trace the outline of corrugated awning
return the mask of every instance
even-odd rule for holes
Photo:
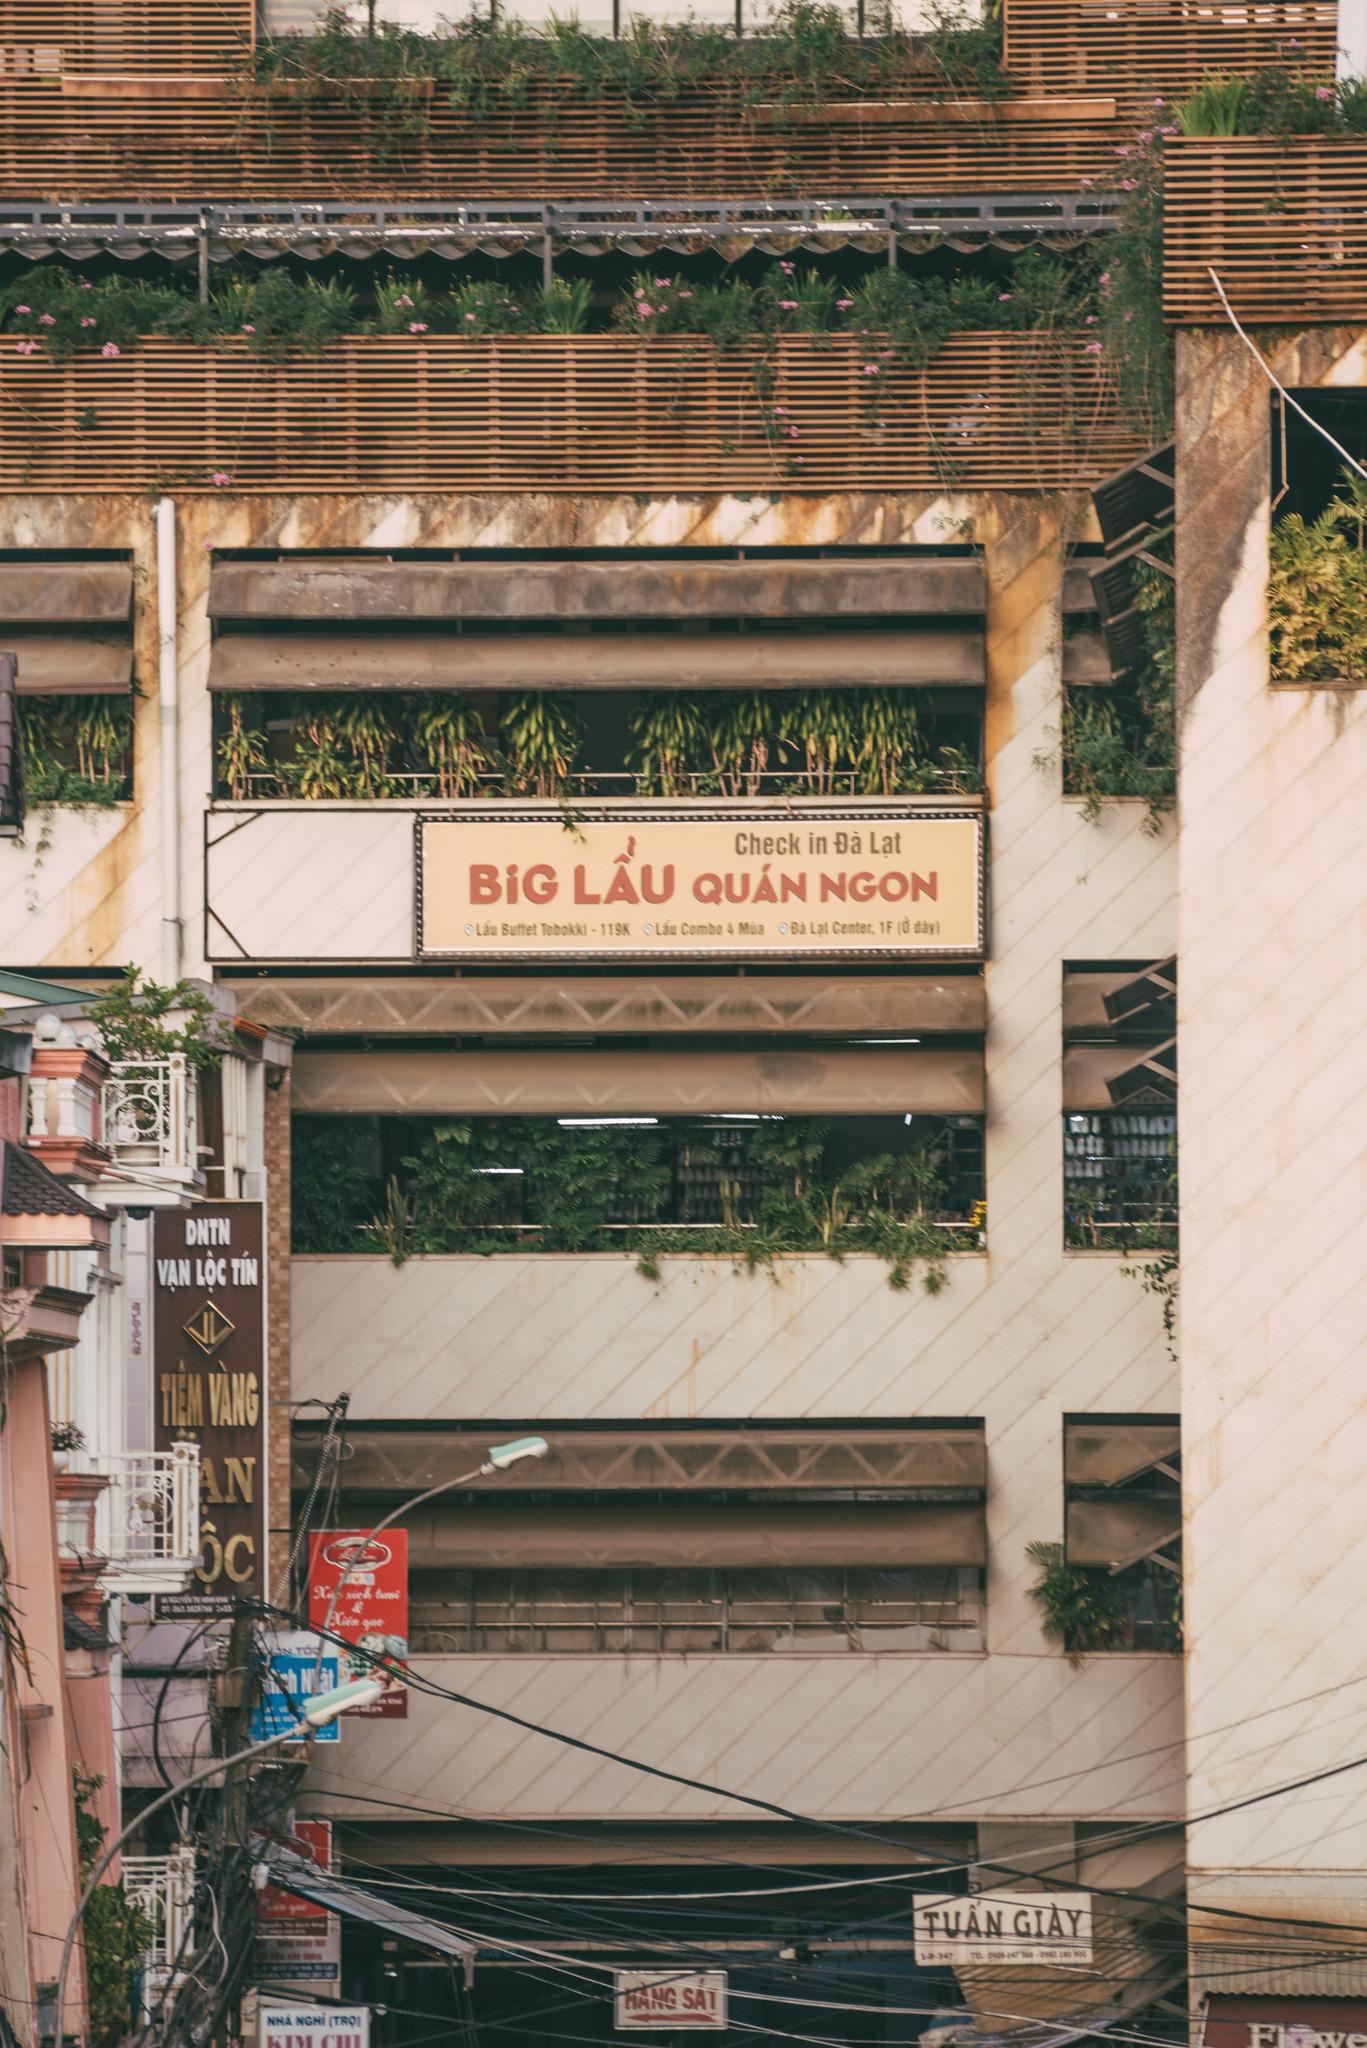
[[[1167,1107],[1176,1100],[1176,1040],[1168,1039],[1165,1043],[1148,1046],[1126,1044],[1070,1046],[1065,1049],[1063,1065],[1063,1110],[1085,1112],[1132,1105],[1141,1109],[1146,1101]]]
[[[21,696],[127,694],[133,684],[133,654],[131,642],[121,644],[107,640],[70,636],[30,634],[13,638],[19,665],[18,690]]]
[[[526,561],[514,563],[410,561],[361,557],[323,561],[302,556],[273,562],[216,560],[211,570],[209,612],[214,621],[314,622],[346,627],[368,622],[576,620],[586,622],[716,618],[777,619],[891,616],[982,616],[987,601],[984,565],[970,556],[713,560],[676,557],[665,559]]]
[[[1065,1554],[1069,1565],[1118,1567],[1134,1562],[1181,1536],[1181,1502],[1176,1492],[1167,1500],[1116,1495],[1112,1500],[1076,1500],[1067,1502],[1065,1514]]]
[[[1118,1486],[1160,1466],[1173,1463],[1180,1455],[1181,1443],[1180,1419],[1176,1415],[1150,1418],[1066,1418],[1064,1436],[1065,1481],[1069,1486],[1102,1487]]]
[[[300,1051],[293,1062],[292,1104],[296,1113],[468,1114],[686,1113],[981,1114],[985,1106],[984,1056],[981,1049],[834,1047],[811,1046],[798,1050],[677,1052],[560,1048],[552,1059],[537,1050],[499,1049],[452,1052],[388,1052],[381,1058],[357,1060],[353,1054]]]
[[[262,1860],[268,1865],[271,1884],[343,1916],[363,1921],[388,1937],[458,1959],[469,1968],[477,1951],[475,1945],[435,1922],[411,1912],[398,1903],[354,1885],[281,1848],[272,1845]]]
[[[398,634],[346,631],[329,634],[247,633],[216,638],[210,656],[209,688],[217,694],[293,690],[363,690],[688,689],[898,686],[982,687],[986,675],[983,633],[965,631],[816,631],[809,633],[600,633]]]
[[[983,1490],[987,1479],[985,1436],[981,1426],[948,1422],[912,1429],[795,1426],[787,1429],[683,1428],[552,1429],[549,1457],[514,1466],[487,1482],[498,1492],[572,1490],[592,1492],[759,1490]],[[484,1461],[490,1439],[487,1431],[370,1428],[354,1423],[349,1430],[348,1489],[355,1493],[414,1493]],[[299,1438],[297,1479],[306,1484],[317,1459],[312,1436]]]
[[[986,1564],[985,1510],[981,1502],[716,1502],[638,1500],[546,1503],[485,1498],[455,1509],[435,1509],[408,1519],[410,1563],[414,1569],[472,1570],[553,1567],[581,1569],[631,1567],[716,1568],[979,1566]]]

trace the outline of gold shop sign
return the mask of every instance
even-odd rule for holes
[[[871,958],[977,956],[984,951],[983,819],[975,813],[923,811],[888,803],[767,811],[480,811],[417,821],[417,939],[419,956],[467,960],[529,959]]]

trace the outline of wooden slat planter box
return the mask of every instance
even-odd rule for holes
[[[1318,78],[1333,79],[1338,31],[1335,0],[1162,0],[1008,0],[1006,11],[1006,65],[1018,89],[1030,93],[1113,93],[1123,116],[1151,117],[1157,96],[1169,101],[1184,98],[1210,71],[1249,75],[1264,67],[1280,66]]]
[[[414,134],[386,133],[386,117],[365,100],[247,96],[225,79],[206,96],[164,91],[149,77],[143,98],[131,100],[129,79],[0,78],[0,190],[19,196],[228,201],[243,195],[464,200],[780,197],[1071,190],[1114,169],[1117,129],[1110,100],[1068,101],[1047,122],[997,110],[921,101],[852,103],[785,116],[766,106],[745,109],[717,94],[691,93],[635,121],[609,100],[594,103],[546,88],[534,92],[526,108],[474,120],[436,96],[422,104]]]
[[[1132,460],[1140,443],[1119,416],[1082,337],[1049,360],[1030,334],[957,333],[924,370],[892,364],[878,377],[865,375],[866,345],[851,338],[784,338],[771,353],[772,390],[762,402],[756,387],[757,348],[717,353],[708,342],[681,337],[643,343],[629,336],[529,337],[470,342],[451,336],[348,339],[320,355],[272,365],[235,343],[216,350],[154,337],[116,360],[0,357],[0,488],[11,491],[209,490],[218,471],[239,491],[809,492],[937,489],[1034,491],[1074,487]],[[769,405],[783,406],[800,439],[779,440]]]
[[[1178,324],[1223,324],[1225,318],[1208,272],[1214,268],[1241,320],[1302,326],[1367,318],[1367,136],[1328,136],[1286,139],[1249,137],[1174,141],[1165,148],[1164,264],[1163,287],[1166,318]]]

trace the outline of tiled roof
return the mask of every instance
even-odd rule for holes
[[[50,1171],[44,1163],[23,1147],[11,1141],[3,1141],[0,1165],[0,1209],[6,1215],[62,1215],[85,1216],[103,1220],[103,1214]]]

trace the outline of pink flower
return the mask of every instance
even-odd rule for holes
[[[1323,102],[1328,102],[1333,100],[1335,96],[1333,89],[1321,84],[1316,90],[1316,100]]]
[[[780,308],[786,310],[796,310],[799,302],[788,299],[779,301]]]
[[[255,325],[251,323],[243,323],[241,331],[246,334],[253,334],[257,331]]]
[[[29,356],[36,352],[39,345],[35,339],[22,339],[16,343],[16,352],[22,355]]]
[[[781,261],[779,267],[782,273],[786,275],[790,275],[794,274],[795,268],[794,264],[789,261]]]
[[[16,314],[29,314],[32,309],[26,304],[21,304],[15,307]]]
[[[398,307],[411,309],[415,303],[409,294],[399,294],[393,303]]]
[[[474,323],[477,319],[477,315],[473,312],[467,312],[464,317],[465,323]]]
[[[230,473],[219,470],[212,473],[211,481],[214,486],[220,488],[229,486],[232,481]]]
[[[1109,270],[1105,270],[1100,274],[1099,281],[1100,285],[1104,287],[1110,284],[1111,280],[1111,274]]]
[[[677,295],[680,300],[691,300],[694,295],[691,290],[681,290]]]
[[[80,289],[89,290],[93,289],[92,283],[82,280]]]
[[[1122,321],[1126,323],[1131,322],[1134,316],[1132,311],[1126,310],[1122,315]]]
[[[412,334],[419,334],[428,332],[428,324],[423,322],[413,322],[409,324],[408,331]]]
[[[654,282],[658,288],[668,288],[673,280],[667,277],[657,277]]]
[[[86,328],[93,327],[97,324],[95,316],[83,316],[79,323],[82,328]]]
[[[1093,315],[1088,315],[1085,319],[1084,324],[1089,326],[1097,323],[1097,316]]]
[[[39,314],[39,324],[45,326],[51,326],[55,324],[55,317],[48,313]]]
[[[1179,128],[1177,124],[1169,124],[1160,128],[1159,133],[1164,136],[1176,136],[1179,132]]]
[[[1155,96],[1152,103],[1155,108],[1161,108],[1165,106],[1166,102],[1163,96]]]
[[[1082,189],[1089,189],[1094,185],[1095,180],[1089,177],[1085,177],[1080,180],[1080,185]]]
[[[653,316],[655,309],[647,303],[640,307],[640,312],[643,317],[649,317]]]
[[[872,376],[879,373],[880,366],[876,363],[867,363],[864,367],[864,374],[867,376]]]
[[[1083,345],[1083,352],[1089,354],[1100,355],[1102,352],[1102,342],[1094,340],[1088,342]]]
[[[800,438],[800,431],[795,425],[786,430],[789,438],[794,441]]]
[[[638,287],[635,291],[634,295],[635,299],[639,301],[644,299],[646,295],[644,288]]]
[[[1004,303],[1008,302],[1013,298],[1013,294],[1009,292],[1003,292],[999,294],[999,303]]]
[[[788,412],[788,408],[781,405],[773,405],[772,410],[775,417],[786,417]]]
[[[793,455],[790,459],[794,466],[802,466],[805,459],[802,455]]]
[[[1127,158],[1134,153],[1133,149],[1131,145],[1123,145],[1116,148],[1114,153],[1117,158]]]
[[[1132,179],[1126,179],[1121,181],[1121,189],[1128,191],[1136,190],[1136,181]]]
[[[1153,130],[1139,131],[1136,140],[1141,144],[1147,144],[1153,140]]]
[[[112,342],[107,342],[102,346],[101,355],[105,358],[117,358],[122,354],[118,345]]]
[[[852,309],[855,302],[852,298],[846,297],[837,299],[835,303],[838,310],[844,311]]]

